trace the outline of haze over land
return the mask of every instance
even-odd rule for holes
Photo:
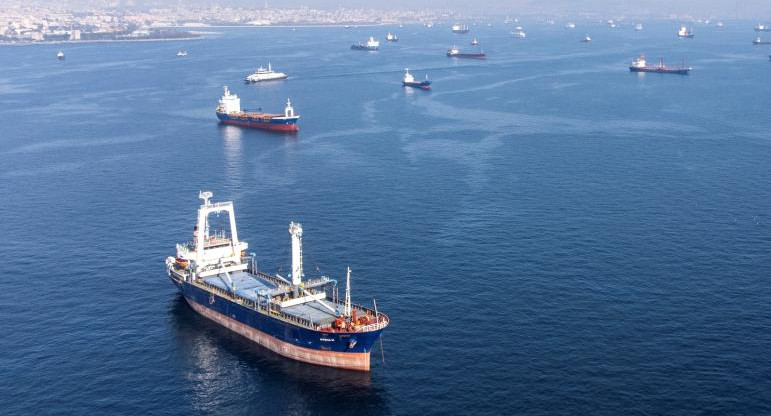
[[[72,0],[64,1],[50,0],[28,1],[11,0],[4,1],[0,8],[22,4],[27,5],[37,3],[49,5],[64,5],[77,9],[86,10],[90,7],[186,7],[206,7],[219,5],[224,7],[263,8],[289,8],[304,7],[325,9],[346,8],[389,9],[441,9],[476,14],[509,14],[516,15],[539,14],[566,15],[584,13],[616,15],[644,15],[661,16],[672,15],[701,17],[738,18],[760,20],[771,18],[771,1],[763,0],[742,0],[736,1],[714,0],[583,0],[491,0],[480,2],[470,2],[466,0],[400,0],[378,1],[336,0],[256,0],[221,0],[213,2],[209,0],[118,0],[108,1],[90,0],[82,1]]]

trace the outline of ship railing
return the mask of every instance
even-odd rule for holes
[[[229,291],[225,290],[201,280],[196,282],[211,291],[216,293],[222,297],[228,299],[248,308],[263,312],[281,320],[295,323],[301,326],[315,330],[320,330],[321,326],[316,324],[310,320],[285,313],[274,307],[274,304],[270,302],[265,305],[254,300],[242,297]]]

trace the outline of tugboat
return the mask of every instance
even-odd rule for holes
[[[475,46],[477,46],[479,43],[477,39],[478,38],[473,38],[473,39],[470,44],[470,45]]]
[[[373,37],[369,37],[368,42],[367,40],[366,44],[358,43],[351,46],[352,51],[353,50],[357,50],[376,51],[379,49],[379,41],[375,40]]]
[[[688,75],[692,68],[684,66],[680,67],[667,67],[661,59],[658,65],[647,65],[647,63],[644,55],[642,55],[635,59],[629,68],[630,72],[642,72],[665,73],[673,74]]]
[[[771,41],[765,41],[760,38],[760,36],[759,36],[754,40],[752,41],[753,45],[767,45],[771,44]]]
[[[454,24],[451,29],[453,33],[460,34],[465,34],[469,32],[469,29],[467,25],[461,24]]]
[[[65,54],[61,51],[59,51],[56,56],[58,60],[65,60]]]
[[[695,36],[694,35],[691,29],[690,29],[685,26],[681,26],[679,30],[678,31],[677,36],[681,38],[692,38]]]
[[[176,55],[178,57],[183,57],[187,56],[187,51],[183,50],[179,50]]]
[[[483,59],[487,58],[483,51],[477,52],[461,52],[455,45],[451,48],[447,50],[446,57],[462,58]]]
[[[391,323],[387,315],[378,312],[376,304],[369,308],[351,303],[350,285],[351,269],[346,270],[344,299],[339,298],[337,280],[323,275],[304,280],[302,245],[303,230],[301,224],[290,221],[288,230],[291,237],[292,256],[291,275],[284,277],[278,274],[270,275],[260,271],[253,253],[247,257],[248,242],[239,240],[233,202],[211,202],[212,192],[200,192],[199,197],[202,201],[197,213],[197,220],[192,241],[176,245],[176,255],[167,257],[165,263],[167,275],[193,310],[208,319],[284,357],[316,365],[369,372],[371,350],[383,331]],[[214,216],[227,218],[220,230],[215,228],[219,221],[212,221]]]
[[[760,23],[754,26],[754,30],[757,32],[767,32],[771,31],[771,27],[767,26],[769,25],[760,24]]]
[[[288,75],[284,73],[275,71],[272,68],[270,62],[269,63],[267,69],[261,66],[252,74],[245,77],[245,83],[253,83],[266,81],[281,80],[287,79]]]
[[[586,43],[590,43],[592,40],[590,36],[588,35],[587,35],[579,42]]]
[[[289,99],[288,99],[284,110],[284,114],[275,114],[250,111],[241,109],[240,104],[240,100],[237,95],[230,93],[228,87],[224,86],[224,95],[223,95],[216,110],[216,114],[221,123],[246,127],[285,132],[298,132],[300,127],[296,124],[300,116],[296,115]]]
[[[386,41],[389,42],[398,42],[398,40],[399,40],[397,36],[389,32],[386,37]]]
[[[409,69],[405,68],[405,73],[403,79],[403,83],[402,81],[403,86],[410,87],[419,88],[425,90],[429,90],[431,87],[431,82],[426,74],[426,79],[423,81],[415,81],[413,75],[409,73]]]

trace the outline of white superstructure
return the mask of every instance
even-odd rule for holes
[[[405,72],[403,80],[403,82],[407,83],[411,83],[414,82],[414,76],[411,74],[410,74],[408,69],[406,68],[405,67]]]
[[[246,77],[245,80],[247,82],[257,82],[277,80],[282,80],[288,78],[287,74],[279,72],[273,70],[269,62],[267,69],[261,66],[252,74]]]
[[[379,46],[379,41],[375,40],[374,37],[369,37],[368,42],[367,40],[366,46],[369,48],[378,48]]]
[[[631,66],[635,68],[645,68],[647,64],[646,59],[644,55],[639,55],[641,56],[637,58],[632,62]]]
[[[232,202],[221,202],[215,203],[209,202],[213,195],[211,192],[199,192],[199,197],[203,202],[198,211],[197,225],[194,230],[193,242],[184,244],[176,244],[176,259],[172,258],[167,259],[167,268],[175,261],[184,261],[189,263],[189,267],[196,277],[203,277],[231,273],[246,270],[247,264],[240,261],[249,245],[245,242],[239,241],[237,232],[234,209]],[[210,233],[209,216],[213,214],[223,214],[227,214],[229,222],[230,232],[229,236],[224,233]]]
[[[224,86],[224,93],[219,101],[219,105],[216,112],[228,114],[239,113],[241,112],[240,102],[240,98],[235,94],[231,94],[227,86]]]
[[[678,34],[677,32],[678,37],[693,37],[693,32],[685,26],[681,26],[678,31]]]

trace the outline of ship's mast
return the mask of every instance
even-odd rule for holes
[[[350,267],[347,268],[346,283],[345,299],[344,314],[347,318],[351,316],[351,309],[350,286],[350,279],[351,271]]]
[[[302,228],[300,223],[290,222],[289,227],[289,232],[292,238],[292,285],[296,286],[300,285],[303,274],[302,259]]]

